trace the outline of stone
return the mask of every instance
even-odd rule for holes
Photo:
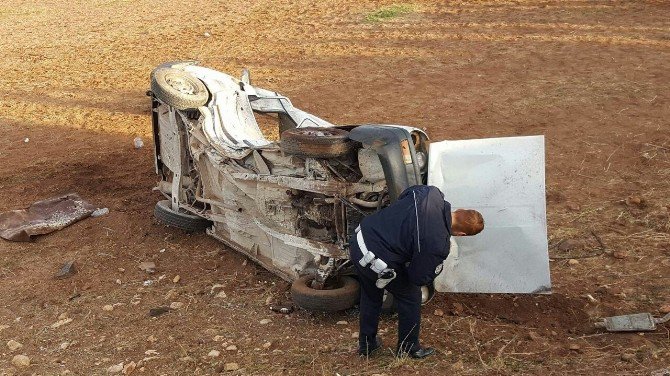
[[[339,321],[335,324],[338,325],[348,325],[348,322],[343,320]]]
[[[217,293],[215,297],[217,298],[221,298],[222,299],[227,298],[227,296],[225,292],[226,291],[219,291],[221,292]]]
[[[77,270],[75,266],[75,260],[71,260],[64,263],[57,274],[55,276],[56,279],[65,279],[70,277],[76,274]]]
[[[123,367],[123,372],[122,370],[123,375],[128,375],[132,374],[135,370],[137,366],[137,364],[133,361],[130,362]]]
[[[631,362],[634,360],[635,356],[634,354],[628,353],[624,353],[620,355],[621,360],[622,360],[626,362]]]
[[[140,270],[144,271],[148,273],[154,273],[156,268],[156,266],[154,262],[148,262],[144,261],[146,262],[141,262],[139,265]]]
[[[217,342],[221,342],[225,341],[225,337],[220,335],[217,335],[213,337],[213,341]]]
[[[20,343],[14,340],[9,340],[6,344],[10,351],[15,351],[23,347],[24,346]]]
[[[150,335],[147,339],[148,342],[153,343],[157,341],[157,339],[154,335]]]
[[[106,305],[102,307],[103,311],[112,311],[114,310],[114,306],[112,305]]]
[[[181,278],[179,275],[176,275],[173,279],[173,283],[179,283],[179,282]]]
[[[353,332],[351,336],[352,338],[357,339],[359,338],[359,332],[355,331],[357,332]]]
[[[0,332],[2,332],[4,330],[9,328],[11,326],[7,325],[0,325]]]
[[[22,355],[17,355],[12,358],[12,361],[11,361],[14,366],[18,368],[22,368],[29,367],[31,363],[30,364],[30,359],[28,356]]]
[[[660,307],[660,312],[664,314],[670,313],[670,304],[666,304]]]
[[[569,265],[578,265],[579,263],[579,261],[575,259],[569,259],[568,262]]]
[[[444,316],[444,311],[441,309],[435,309],[433,313],[436,316],[440,317]]]
[[[230,345],[225,348],[226,351],[237,351],[238,349],[236,345]]]
[[[60,344],[59,348],[62,350],[65,350],[72,344],[68,342],[64,342]]]
[[[122,363],[121,363],[114,365],[110,366],[107,370],[107,373],[112,374],[114,374],[122,372],[124,368],[124,364]]]
[[[165,306],[160,306],[162,307],[158,307],[150,309],[149,314],[152,317],[157,317],[167,313],[170,312],[170,308]]]
[[[575,212],[580,211],[581,208],[580,205],[579,205],[575,203],[570,202],[566,204],[567,209]]]
[[[265,349],[269,349],[272,345],[272,343],[268,341],[269,342],[266,342],[261,346]]]
[[[69,317],[67,312],[65,312],[61,313],[58,317],[58,320],[64,320],[68,318]]]
[[[568,345],[569,350],[575,351],[578,352],[582,349],[581,348],[578,344],[573,344],[575,343]]]
[[[230,362],[232,363],[226,363],[224,367],[224,371],[228,372],[237,370],[240,368],[238,364],[239,363]]]
[[[219,357],[220,355],[220,351],[216,350],[211,350],[208,354],[209,357]]]
[[[626,205],[631,206],[636,206],[641,208],[645,206],[646,206],[646,200],[639,196],[634,195],[627,197],[625,200]]]
[[[184,304],[183,302],[179,302],[175,301],[170,304],[170,308],[174,310],[180,309],[183,308]]]
[[[260,319],[260,324],[263,325],[265,325],[270,323],[273,321],[270,319],[262,319],[261,321]]]
[[[456,302],[457,303],[453,303],[452,306],[451,313],[456,316],[460,316],[462,315],[464,311],[464,307],[463,304]]]

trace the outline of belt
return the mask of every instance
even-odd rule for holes
[[[357,240],[357,242],[363,256],[359,262],[362,267],[369,267],[378,275],[378,279],[376,282],[376,286],[381,289],[386,287],[392,280],[396,278],[396,273],[394,269],[388,268],[388,264],[382,260],[376,257],[376,256],[373,252],[369,251],[365,243],[360,225],[355,229]]]

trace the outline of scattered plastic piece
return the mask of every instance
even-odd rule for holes
[[[666,314],[663,318],[655,318],[649,313],[639,313],[637,314],[633,314],[609,317],[604,318],[603,321],[595,323],[596,328],[605,328],[607,331],[614,332],[652,331],[656,329],[656,325],[670,321],[670,313]]]

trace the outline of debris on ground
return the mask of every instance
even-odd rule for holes
[[[32,240],[33,236],[46,234],[59,230],[91,215],[95,209],[93,205],[85,201],[75,193],[55,197],[35,202],[26,209],[14,210],[6,212],[0,213],[0,237],[10,241],[25,242]]]
[[[56,279],[65,279],[70,277],[77,273],[77,270],[75,266],[75,260],[71,260],[64,263],[57,274],[55,276]]]
[[[240,368],[238,364],[239,363],[230,362],[232,363],[226,363],[224,369],[224,371],[228,372],[231,371],[235,371],[239,369]]]
[[[141,262],[139,265],[140,270],[144,271],[148,273],[154,273],[156,268],[156,264],[154,262],[146,261],[145,262]]]
[[[604,328],[610,332],[624,332],[647,331],[654,331],[657,324],[661,324],[670,321],[670,312],[661,318],[655,318],[649,313],[639,313],[637,314],[633,314],[608,317],[604,318],[601,322],[594,323],[597,328]]]
[[[124,365],[123,363],[119,363],[111,366],[107,369],[107,373],[112,374],[114,374],[119,373],[123,371]]]
[[[288,314],[292,313],[294,310],[294,306],[289,304],[284,303],[280,303],[278,304],[274,304],[270,306],[270,310],[277,313]]]
[[[9,340],[6,344],[10,351],[15,351],[23,347],[24,346],[20,343],[14,340]]]

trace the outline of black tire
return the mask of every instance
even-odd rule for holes
[[[190,232],[201,232],[212,225],[210,221],[204,218],[183,211],[175,212],[172,209],[170,200],[162,200],[157,203],[154,210],[154,215],[157,220],[165,225],[181,229]]]
[[[348,138],[349,132],[338,128],[316,127],[307,127],[303,128],[295,128],[287,130],[281,133],[280,147],[283,152],[287,154],[315,158],[338,158],[352,153],[355,149],[356,143]]]
[[[170,68],[163,68],[154,70],[151,80],[151,90],[156,98],[166,104],[179,110],[195,109],[206,104],[209,98],[209,93],[203,82],[192,75],[181,70]]]
[[[355,305],[360,293],[360,287],[358,281],[352,277],[348,276],[343,276],[339,277],[339,283],[338,287],[334,289],[319,290],[311,288],[311,282],[315,276],[307,275],[299,278],[294,281],[291,287],[291,292],[292,298],[295,304],[304,309],[312,311],[332,312],[345,310],[350,308]]]

